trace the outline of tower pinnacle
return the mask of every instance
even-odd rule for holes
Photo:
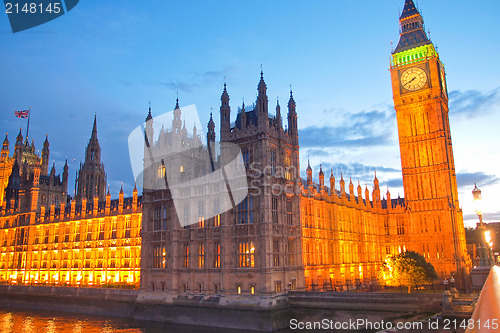
[[[418,47],[430,44],[432,43],[428,38],[425,32],[423,19],[412,0],[406,0],[403,11],[400,17],[400,39],[396,49],[392,52],[394,54],[412,49]]]
[[[96,119],[96,115],[95,113],[93,126],[91,140],[97,140],[97,128]]]

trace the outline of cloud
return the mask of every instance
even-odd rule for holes
[[[322,169],[325,174],[325,178],[329,179],[331,170],[333,171],[334,177],[339,181],[341,174],[347,182],[350,177],[354,182],[358,180],[362,183],[369,183],[373,182],[375,172],[384,173],[394,173],[392,172],[400,173],[401,171],[397,169],[386,167],[369,165],[365,165],[361,163],[353,162],[355,163],[332,163],[325,162],[321,163]],[[320,168],[320,164],[310,166],[313,170],[313,178],[316,179]],[[301,169],[304,178],[306,176],[305,171],[305,167],[302,167]]]
[[[487,185],[491,185],[499,182],[500,180],[496,175],[489,175],[482,172],[476,172],[472,173],[466,172],[460,172],[456,174],[457,178],[458,187],[468,187],[473,186],[475,182],[478,186]]]
[[[173,91],[193,92],[193,90],[197,88],[202,87],[213,82],[218,81],[222,82],[223,78],[228,76],[233,70],[229,68],[222,70],[216,70],[208,71],[200,73],[197,72],[192,74],[189,80],[179,80],[157,81],[152,82],[153,84],[162,86]]]
[[[470,118],[481,116],[493,112],[500,110],[500,93],[499,95],[500,88],[497,89],[484,93],[478,90],[454,91],[450,92],[449,95],[450,112],[457,114],[463,114]]]
[[[391,179],[383,183],[387,186],[392,187],[403,187],[403,182],[402,178],[394,178],[396,179]]]
[[[175,91],[192,92],[194,88],[196,88],[200,86],[200,84],[196,83],[191,83],[184,81],[175,81],[172,80],[168,81],[157,81],[153,82],[154,84],[162,86],[170,90]]]
[[[341,148],[387,146],[392,144],[391,134],[395,127],[395,117],[393,112],[387,112],[378,110],[366,111],[354,114],[341,113],[334,110],[325,110],[324,113],[328,113],[331,119],[338,124],[330,126],[310,126],[299,130],[300,147],[336,147]],[[317,153],[322,153],[318,150]]]

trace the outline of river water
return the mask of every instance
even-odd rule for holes
[[[82,333],[137,333],[141,332],[150,333],[196,333],[200,332],[207,333],[230,333],[236,331],[226,329],[198,327],[141,321],[137,321],[129,319],[93,316],[81,314],[59,313],[30,310],[18,310],[4,309],[0,308],[0,333],[57,333],[61,332]],[[247,331],[237,331],[237,333],[247,333]]]

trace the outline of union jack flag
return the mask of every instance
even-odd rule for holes
[[[29,114],[29,110],[24,110],[20,111],[15,111],[15,116],[17,116],[19,118],[24,118],[24,119],[28,118]]]

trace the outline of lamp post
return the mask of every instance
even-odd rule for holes
[[[479,218],[479,225],[477,229],[480,235],[479,254],[480,260],[479,267],[492,267],[490,252],[489,244],[485,241],[485,235],[486,229],[483,223],[482,200],[481,190],[480,190],[475,183],[475,186],[472,192],[474,200],[474,205],[475,211]]]
[[[474,199],[474,205],[475,211],[479,218],[479,225],[477,229],[480,235],[480,243],[478,247],[478,253],[480,258],[480,262],[478,266],[473,269],[471,273],[472,283],[472,288],[477,290],[482,288],[492,266],[490,252],[491,252],[490,248],[485,239],[485,227],[483,223],[482,217],[483,213],[481,205],[482,201],[481,191],[476,184],[472,192]]]

